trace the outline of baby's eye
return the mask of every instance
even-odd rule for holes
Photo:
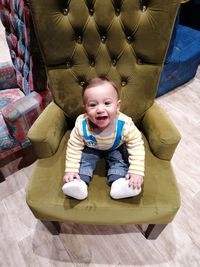
[[[106,101],[105,104],[107,106],[111,105],[111,101]]]
[[[94,103],[89,103],[88,106],[92,108],[96,106],[96,104]]]

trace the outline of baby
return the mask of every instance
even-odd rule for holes
[[[131,118],[120,112],[120,101],[118,91],[114,83],[104,78],[93,78],[87,82],[84,86],[82,94],[83,102],[85,113],[79,116],[76,120],[75,126],[72,131],[68,143],[66,153],[66,162],[65,166],[64,183],[62,189],[65,195],[81,200],[87,198],[88,194],[88,185],[91,179],[96,166],[97,161],[102,157],[106,160],[108,167],[107,178],[108,176],[108,183],[111,187],[110,192],[110,196],[114,199],[118,199],[136,196],[141,192],[141,186],[143,182],[144,174],[144,162],[145,154],[143,142],[140,131],[135,126]],[[125,160],[122,152],[125,147],[128,154],[128,161]]]

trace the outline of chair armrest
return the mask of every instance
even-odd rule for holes
[[[148,141],[151,149],[154,155],[161,159],[167,160],[171,160],[171,159],[178,144],[181,138],[179,131],[177,129],[173,123],[164,111],[155,103],[146,111],[142,123],[142,130]]]
[[[37,119],[30,129],[28,133],[28,136],[31,141],[35,153],[38,158],[44,158],[52,156],[57,150],[61,140],[63,136],[66,131],[67,125],[66,118],[62,109],[59,108],[56,104],[52,102],[45,109],[42,113]]]

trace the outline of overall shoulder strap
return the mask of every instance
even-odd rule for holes
[[[87,145],[88,144],[90,146],[95,146],[97,143],[96,138],[94,136],[90,135],[88,135],[87,130],[87,122],[85,118],[82,122],[83,136],[84,139]]]
[[[118,120],[117,125],[117,131],[115,140],[113,144],[113,146],[107,151],[112,151],[116,149],[120,144],[122,137],[122,130],[125,122],[122,120]]]

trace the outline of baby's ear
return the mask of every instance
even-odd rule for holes
[[[121,100],[118,100],[117,104],[118,112],[120,110],[121,102]]]

